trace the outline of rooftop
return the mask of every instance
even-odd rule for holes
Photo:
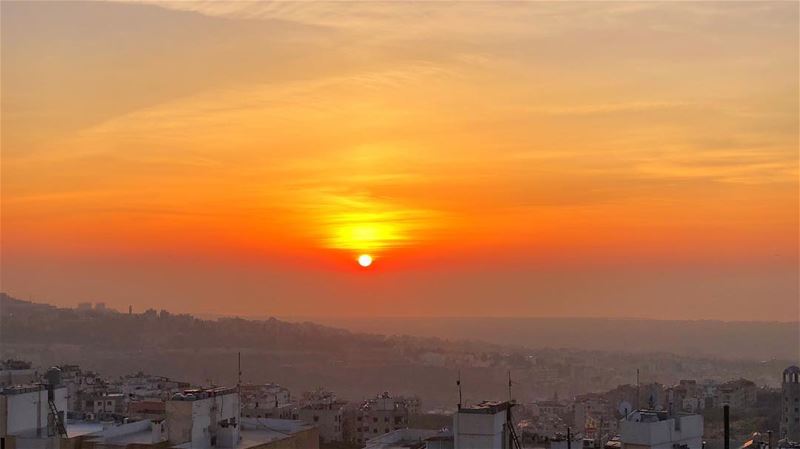
[[[11,395],[28,393],[33,392],[43,391],[47,388],[41,384],[26,384],[24,385],[17,385],[2,387],[0,387],[0,395]],[[58,388],[64,388],[63,386]]]
[[[205,399],[217,396],[237,393],[236,387],[217,387],[215,388],[206,389],[202,388],[188,389],[181,393],[177,393],[169,400],[178,401],[191,401]]]
[[[667,411],[657,410],[639,409],[641,410],[636,410],[628,414],[625,418],[626,421],[631,422],[637,422],[648,423],[664,421],[671,419],[680,418],[697,415],[692,413],[680,412],[671,414]]]
[[[65,426],[68,437],[72,438],[79,436],[86,435],[98,432],[103,431],[105,426],[102,422],[94,422],[78,420],[67,420]]]
[[[436,430],[422,429],[413,429],[408,428],[404,429],[399,429],[373,438],[366,441],[365,449],[390,449],[425,448],[425,441],[440,436],[446,439],[448,435],[442,434]],[[449,438],[453,438],[450,433]]]
[[[495,414],[508,409],[512,407],[515,403],[507,401],[484,401],[472,406],[464,406],[459,409],[457,413],[491,414]]]

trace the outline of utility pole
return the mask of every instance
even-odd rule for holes
[[[459,411],[462,407],[462,395],[461,380],[460,371],[459,369],[458,374],[457,383],[459,399],[458,404],[458,409]]]
[[[567,449],[571,449],[572,438],[571,435],[571,429],[568,425],[567,430],[567,437],[566,435],[567,441]]]
[[[511,373],[509,369],[508,371],[508,386],[509,402],[513,401],[512,400],[512,386]]]
[[[730,412],[730,407],[726,404],[723,408],[724,432],[724,449],[730,449],[730,422],[729,418]]]

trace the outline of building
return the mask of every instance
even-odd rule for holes
[[[509,449],[513,447],[512,442],[515,437],[510,411],[514,403],[507,401],[486,401],[470,407],[460,407],[454,415],[453,420],[453,436],[455,449]]]
[[[20,386],[8,387],[0,389],[0,437],[15,436],[13,437],[37,438],[58,436],[56,419],[64,420],[64,416],[67,406],[67,389],[62,386],[54,388],[52,402],[55,412],[48,399],[48,388],[43,385],[24,385]]]
[[[244,385],[240,386],[242,405],[242,416],[249,418],[292,419],[294,406],[291,401],[291,395],[288,389],[280,385],[273,383],[266,384],[254,384]]]
[[[33,369],[31,363],[25,361],[9,359],[4,361],[0,362],[0,387],[35,383],[38,377],[35,369]]]
[[[702,449],[703,419],[701,415],[691,414],[670,414],[665,411],[639,410],[631,413],[620,422],[620,437],[621,449]]]
[[[717,387],[715,402],[715,406],[720,407],[727,405],[734,409],[743,409],[751,406],[755,404],[757,400],[757,387],[755,383],[746,379],[739,379],[726,382]]]
[[[668,410],[695,413],[700,411],[705,408],[705,397],[703,393],[703,389],[699,386],[695,380],[680,380],[679,384],[675,385],[667,390],[667,396]]]
[[[344,409],[346,404],[343,402],[334,402],[326,404],[319,403],[306,405],[300,408],[296,411],[296,419],[317,426],[319,430],[319,436],[322,442],[329,442],[344,441]]]
[[[583,433],[586,438],[604,441],[616,434],[618,422],[616,418],[616,411],[604,396],[597,394],[591,393],[577,397],[573,405],[573,420],[576,431]]]
[[[790,366],[783,371],[782,382],[782,412],[779,432],[780,438],[795,442],[800,442],[800,367],[796,366]]]
[[[361,444],[379,435],[407,427],[411,408],[415,406],[402,397],[394,398],[387,391],[380,395],[365,401],[349,417],[353,422],[351,433],[349,439]]]
[[[140,372],[135,374],[126,376],[121,379],[120,388],[125,397],[128,401],[147,399],[154,399],[167,400],[175,394],[190,388],[190,384],[187,382],[176,381],[163,376],[151,375]]]
[[[113,449],[120,448],[133,449],[190,449],[198,445],[191,442],[173,445],[168,442],[168,432],[169,422],[165,420],[143,420],[134,422],[108,426],[97,423],[74,423],[72,427],[81,428],[82,433],[76,430],[72,439],[78,441],[66,447],[79,447],[83,449]],[[317,428],[298,421],[265,419],[255,420],[244,419],[241,424],[241,428],[236,439],[218,438],[211,449],[319,449]],[[57,445],[53,447],[40,449],[59,449]],[[37,446],[29,449],[39,449]]]
[[[212,447],[235,447],[239,442],[240,406],[239,394],[235,388],[215,388],[211,389],[191,389],[175,395],[165,405],[168,428],[168,440],[171,445],[188,445],[184,447],[194,449],[206,449]]]
[[[240,387],[243,408],[276,408],[291,403],[291,393],[287,388],[275,383],[269,383],[265,384],[247,384]]]
[[[531,406],[531,410],[534,416],[563,416],[567,414],[570,407],[568,403],[555,400],[543,400],[534,402]]]
[[[126,416],[130,418],[139,419],[146,419],[157,420],[166,418],[166,405],[164,401],[152,399],[148,399],[144,400],[128,402]]]
[[[114,415],[121,415],[125,410],[125,399],[122,393],[90,393],[81,395],[81,400],[84,402],[83,411],[98,417],[102,417]]]

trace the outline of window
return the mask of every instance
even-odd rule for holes
[[[388,433],[389,432],[389,428],[385,428],[384,431],[384,433]]]
[[[377,417],[373,417],[373,422],[375,423],[379,422],[378,421]]]
[[[313,420],[314,422],[318,422],[319,420],[319,416],[313,416]]]
[[[387,416],[385,417],[384,418],[384,422],[389,422],[389,417]]]

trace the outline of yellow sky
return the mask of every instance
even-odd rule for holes
[[[634,2],[470,3],[208,2],[2,3],[2,166],[3,290],[62,303],[97,297],[119,305],[166,303],[185,310],[294,314],[454,314],[497,314],[497,300],[524,315],[592,315],[702,317],[733,319],[794,319],[798,311],[798,4],[793,2],[681,3]],[[636,299],[652,295],[665,301],[677,300],[684,309],[640,307]],[[363,251],[377,257],[369,279],[353,260]],[[196,284],[193,274],[206,270],[220,276]],[[332,287],[343,300],[334,305],[324,299]],[[571,298],[574,307],[553,305],[553,297]],[[218,299],[225,291],[237,296],[222,306]],[[411,306],[397,310],[395,297]]]

